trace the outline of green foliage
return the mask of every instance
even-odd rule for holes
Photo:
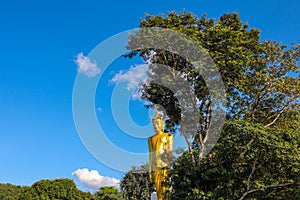
[[[90,193],[81,191],[77,189],[75,184],[72,180],[66,179],[55,179],[51,180],[41,180],[36,182],[31,186],[23,186],[23,187],[10,184],[0,184],[0,199],[3,200],[93,200],[96,198]]]
[[[267,128],[258,124],[254,124],[244,121],[236,121],[226,123],[221,138],[209,155],[202,160],[200,167],[194,167],[190,164],[191,160],[190,156],[186,153],[174,162],[171,174],[171,184],[174,192],[171,195],[171,199],[204,199],[204,195],[212,194],[211,199],[217,199],[221,198],[228,199],[240,199],[243,195],[248,194],[244,197],[255,199],[296,199],[300,197],[300,178],[299,174],[300,164],[299,150],[300,138],[299,121],[297,131],[289,132],[283,132],[275,128]],[[297,116],[300,117],[299,111]]]
[[[128,200],[149,200],[151,194],[154,190],[154,184],[150,182],[149,173],[149,168],[148,164],[137,167],[134,167],[123,176],[120,183],[120,188],[122,193],[123,199]]]
[[[17,199],[22,200],[31,200],[29,199],[36,200],[72,200],[70,199],[79,200],[85,200],[92,199],[92,195],[90,193],[86,193],[81,191],[77,189],[75,184],[72,180],[66,179],[55,179],[53,180],[41,180],[35,183],[30,187],[25,187],[20,194],[19,194]]]
[[[300,48],[299,44],[293,44],[289,47],[281,45],[281,43],[272,41],[260,42],[259,29],[249,29],[247,24],[242,23],[237,13],[222,15],[218,20],[212,19],[207,19],[204,14],[201,19],[190,13],[184,12],[180,14],[171,11],[166,17],[162,15],[147,15],[140,23],[140,27],[157,27],[171,29],[186,34],[200,44],[210,55],[219,71],[225,86],[228,103],[226,111],[227,121],[224,127],[221,138],[210,154],[204,157],[202,152],[205,139],[210,137],[209,129],[211,124],[212,96],[208,90],[203,77],[195,72],[188,59],[162,49],[134,49],[143,38],[139,32],[131,36],[127,48],[133,50],[126,56],[130,58],[136,55],[140,56],[145,60],[150,60],[154,64],[163,64],[175,69],[172,75],[176,77],[184,77],[194,89],[196,97],[194,107],[199,110],[200,116],[196,116],[199,122],[196,133],[179,129],[181,134],[190,136],[194,140],[189,144],[189,151],[184,154],[173,163],[173,168],[170,174],[172,190],[170,199],[288,199],[300,199],[300,162],[299,158],[300,152],[300,99],[300,69],[297,64],[300,54]],[[150,82],[160,77],[160,65],[150,65],[149,81],[141,86],[142,98],[154,104],[160,104],[165,108],[168,119],[165,124],[170,132],[175,131],[181,119],[181,110],[175,94],[167,88]],[[180,41],[174,40],[171,45],[180,48]]]
[[[101,187],[99,191],[95,193],[96,200],[121,200],[121,195],[118,189],[112,186],[104,186],[106,187]]]
[[[19,186],[14,185],[10,184],[0,184],[0,199],[3,200],[12,200],[16,199],[17,194],[21,192],[22,188]]]

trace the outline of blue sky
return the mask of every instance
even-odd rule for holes
[[[72,96],[73,86],[77,73],[77,69],[74,60],[81,51],[85,56],[102,41],[120,32],[137,27],[140,19],[146,13],[157,14],[175,10],[180,11],[186,9],[199,16],[206,12],[208,17],[217,18],[225,13],[238,12],[243,22],[248,22],[251,27],[260,28],[262,39],[269,39],[279,41],[287,45],[293,42],[300,42],[300,17],[299,13],[300,1],[296,0],[283,1],[275,0],[247,0],[200,0],[178,1],[167,0],[161,1],[151,0],[137,1],[133,0],[125,1],[110,1],[104,2],[97,0],[72,0],[60,1],[56,0],[34,1],[11,0],[2,2],[0,8],[0,56],[1,60],[0,75],[0,183],[8,182],[20,185],[30,185],[40,179],[58,178],[62,177],[74,179],[80,187],[85,188],[72,174],[75,170],[86,168],[90,170],[97,170],[102,176],[120,179],[123,173],[107,167],[90,154],[81,141],[75,127],[72,111]],[[111,134],[112,140],[118,140],[119,129],[112,125],[109,115],[111,115],[108,103],[100,103],[107,100],[101,94],[110,91],[113,86],[105,82],[96,93],[96,103],[97,117]],[[150,123],[149,115],[137,101],[131,101],[130,106],[133,113],[138,112],[133,118],[137,124],[144,125]],[[121,66],[127,68],[137,63],[117,59],[110,67],[110,71],[118,72]],[[121,143],[134,150],[135,144],[129,139],[124,139]],[[113,74],[107,73],[107,80],[113,78]],[[95,171],[90,174],[100,177]]]

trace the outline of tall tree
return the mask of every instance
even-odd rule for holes
[[[300,73],[298,63],[300,52],[299,44],[293,44],[288,47],[273,41],[260,41],[260,31],[256,29],[249,29],[247,24],[242,23],[237,13],[222,15],[218,20],[208,19],[203,15],[201,19],[190,13],[184,12],[180,14],[171,11],[166,17],[162,15],[147,15],[140,23],[140,27],[155,27],[171,29],[187,35],[197,42],[206,50],[213,60],[223,80],[227,95],[226,122],[224,128],[221,140],[210,154],[206,156],[202,152],[205,140],[209,137],[209,131],[212,121],[212,96],[202,76],[194,70],[188,58],[163,49],[149,48],[136,48],[144,38],[138,32],[130,37],[128,48],[132,50],[126,57],[140,56],[145,60],[151,61],[149,77],[149,81],[141,86],[142,98],[154,104],[160,104],[165,108],[167,116],[167,128],[172,131],[179,127],[179,131],[185,136],[192,137],[192,141],[187,140],[189,148],[189,157],[185,154],[174,163],[171,177],[173,190],[172,199],[183,199],[183,197],[194,199],[210,198],[214,199],[221,198],[241,199],[248,198],[263,198],[268,199],[288,195],[292,198],[299,198],[299,168],[300,142],[299,119]],[[178,126],[182,116],[181,110],[176,94],[164,86],[150,82],[160,77],[161,66],[153,64],[162,64],[174,69],[173,77],[183,77],[189,82],[195,93],[195,107],[199,112],[196,132],[189,132]],[[180,45],[180,41],[173,40],[171,45],[176,46]]]

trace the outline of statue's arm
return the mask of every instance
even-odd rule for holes
[[[151,183],[153,179],[152,175],[153,169],[153,147],[152,143],[151,138],[148,138],[148,142],[149,154],[149,175]]]

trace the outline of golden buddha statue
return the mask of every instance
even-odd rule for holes
[[[164,193],[169,189],[162,184],[168,176],[168,171],[170,167],[170,159],[172,158],[173,154],[174,138],[173,134],[164,132],[164,121],[162,117],[157,110],[153,120],[153,124],[156,134],[148,138],[148,145],[150,154],[149,159],[150,180],[154,182],[156,189],[157,196],[158,200],[164,200]]]

